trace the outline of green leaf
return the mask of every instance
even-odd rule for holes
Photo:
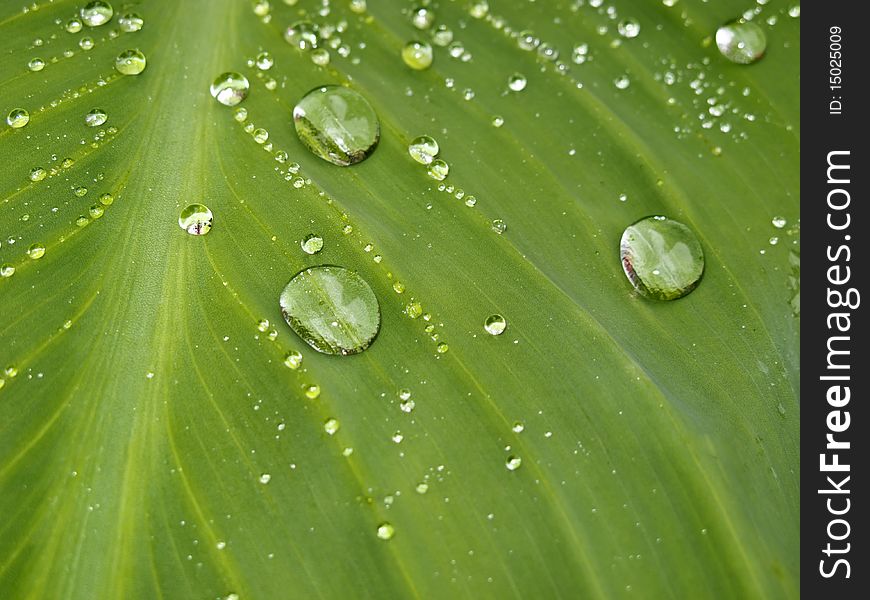
[[[406,42],[430,37],[410,24],[408,3],[370,1],[366,13],[353,12],[348,1],[286,3],[275,0],[266,18],[248,2],[149,0],[116,8],[110,23],[71,34],[64,28],[82,4],[45,0],[0,8],[0,110],[27,109],[30,123],[0,130],[0,265],[8,265],[0,282],[0,405],[0,597],[67,598],[558,597],[791,598],[799,596],[799,316],[799,25],[778,2],[757,7],[768,53],[753,65],[734,64],[720,55],[713,40],[718,26],[743,14],[746,2],[682,0],[673,6],[638,0],[607,4],[491,0],[486,18],[477,2],[441,0],[430,7],[463,48],[435,46],[432,67],[416,72],[401,61]],[[278,297],[295,273],[325,263],[353,270],[372,288],[381,310],[380,333],[368,349],[350,357],[314,352],[284,323]],[[687,225],[701,243],[706,269],[697,290],[666,303],[639,297],[621,270],[620,237],[627,226],[648,215],[664,215]],[[345,85],[368,100],[380,120],[379,146],[360,164],[342,168],[314,156],[297,137],[291,112],[305,93],[323,85]],[[303,18],[315,22],[332,61],[323,67],[283,39],[285,27]],[[408,142],[423,134],[436,138],[450,175],[439,184],[408,153]],[[208,91],[217,76],[235,70],[249,79],[249,96],[235,108],[217,103]],[[190,235],[178,225],[182,209],[203,203],[214,215],[208,235]],[[140,75],[120,75],[116,56],[133,48],[148,58]],[[132,9],[145,20],[141,31],[122,32],[119,19]],[[526,29],[545,42],[543,49],[523,51],[516,39]],[[630,16],[641,25],[638,37],[621,38],[616,23]],[[483,324],[494,313],[507,319],[503,335],[489,335]],[[310,255],[299,246],[310,233],[323,237],[323,250]],[[105,124],[88,128],[84,118],[95,107],[108,113]],[[275,59],[269,71],[246,64],[264,50]],[[510,91],[507,82],[516,72],[528,79],[524,91]]]

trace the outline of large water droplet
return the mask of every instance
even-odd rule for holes
[[[740,20],[736,20],[725,24],[718,29],[715,37],[717,46],[722,54],[730,61],[741,64],[750,64],[760,59],[764,54],[767,42],[765,33],[756,23]]]
[[[11,127],[16,129],[21,128],[28,124],[30,117],[28,111],[22,108],[17,108],[12,110],[11,110],[6,119],[7,124]]]
[[[212,229],[213,217],[212,211],[206,206],[201,204],[191,204],[181,211],[178,222],[180,227],[192,235],[205,235]]]
[[[290,25],[284,32],[284,39],[293,46],[303,50],[308,50],[317,47],[318,41],[318,26],[309,21],[299,21]]]
[[[630,282],[642,295],[659,300],[673,300],[688,294],[698,285],[704,270],[704,257],[702,248],[695,234],[683,223],[661,216],[643,218],[627,228],[622,235],[620,247],[623,269]]]
[[[100,26],[108,22],[112,17],[114,13],[113,9],[109,3],[101,0],[95,0],[88,3],[80,9],[80,16],[85,25],[92,27]]]
[[[402,58],[406,65],[415,70],[423,70],[427,68],[432,64],[433,58],[433,51],[431,46],[428,42],[415,41],[411,41],[404,46],[401,53]]]
[[[491,335],[496,336],[501,335],[505,331],[507,324],[505,318],[499,314],[494,314],[486,318],[484,325],[485,331]]]
[[[210,86],[210,93],[218,102],[226,106],[234,106],[240,103],[247,97],[249,88],[249,83],[246,77],[236,72],[225,72],[218,76]]]
[[[435,139],[427,135],[422,135],[412,140],[408,147],[408,151],[411,157],[418,162],[425,165],[431,164],[439,152],[439,145]]]
[[[314,154],[336,165],[346,166],[360,162],[372,154],[378,142],[380,131],[378,118],[368,101],[358,93],[348,88],[330,85],[316,88],[305,95],[294,108],[293,115],[297,134],[305,146]]]
[[[378,301],[370,286],[356,273],[339,266],[326,265],[306,269],[296,274],[285,287],[279,300],[283,316],[293,330],[314,349],[325,354],[340,355],[349,355],[361,352],[370,346],[379,331],[381,317]]]
[[[146,57],[142,52],[136,49],[131,49],[123,52],[118,55],[115,61],[115,67],[117,71],[124,75],[138,75],[146,68]]]
[[[105,123],[108,118],[107,112],[99,108],[92,108],[85,116],[85,124],[90,127],[96,127]]]

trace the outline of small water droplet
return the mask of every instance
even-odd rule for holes
[[[95,204],[90,207],[88,211],[90,216],[94,219],[98,219],[103,216],[105,210],[103,206],[99,204]]]
[[[107,121],[108,117],[107,113],[103,109],[97,108],[92,108],[85,116],[85,124],[89,127],[96,127],[103,124]]]
[[[721,53],[730,61],[741,64],[751,64],[763,57],[767,44],[765,32],[758,25],[750,21],[743,21],[742,19],[729,22],[719,28],[716,33],[716,43]]]
[[[14,275],[16,268],[12,265],[7,263],[0,266],[0,277],[8,278]]]
[[[677,221],[661,216],[643,218],[625,229],[621,239],[620,250],[623,269],[630,282],[641,295],[660,300],[673,300],[688,294],[698,285],[704,270],[704,254],[697,237],[687,226]]]
[[[269,139],[269,134],[267,130],[263,128],[257,128],[252,132],[252,136],[255,142],[259,144],[263,144]]]
[[[305,236],[301,243],[302,250],[308,254],[314,254],[321,251],[324,245],[323,237],[313,233]]]
[[[772,220],[772,225],[777,228],[780,229],[784,228],[787,223],[787,221],[784,217],[780,216],[775,216]]]
[[[366,0],[350,0],[350,10],[357,14],[361,14],[365,12],[367,8],[367,4]]]
[[[416,161],[422,164],[427,165],[431,164],[440,151],[437,141],[433,138],[427,135],[423,135],[413,139],[408,147],[408,151],[411,157]]]
[[[77,18],[73,18],[68,21],[65,27],[66,31],[70,33],[76,33],[80,32],[83,26],[82,22]]]
[[[79,46],[84,50],[91,50],[94,46],[94,42],[92,38],[87,36],[82,38],[79,42]]]
[[[629,18],[622,21],[618,24],[617,29],[620,35],[625,38],[634,38],[638,36],[640,32],[640,23],[635,19]]]
[[[212,212],[207,206],[200,204],[191,204],[181,211],[178,222],[180,227],[192,235],[205,235],[211,230],[213,222],[213,216]]]
[[[356,273],[340,266],[324,265],[303,270],[296,274],[285,287],[280,297],[280,304],[283,316],[293,330],[314,349],[325,354],[342,355],[356,354],[368,348],[376,337],[380,327],[380,311],[377,299],[369,285]]]
[[[269,483],[271,479],[271,475],[268,473],[262,473],[259,478],[259,482],[264,485]]]
[[[376,531],[377,537],[383,540],[389,540],[393,538],[395,533],[395,529],[389,522],[384,522],[379,524]]]
[[[144,19],[136,13],[127,13],[119,18],[118,22],[121,30],[128,33],[136,32],[142,29],[144,23]]]
[[[505,464],[506,468],[510,471],[514,471],[521,467],[522,461],[520,457],[514,455],[510,455],[506,460]]]
[[[41,71],[45,66],[45,61],[39,57],[31,59],[28,63],[28,69],[35,72]]]
[[[435,159],[429,164],[427,172],[430,177],[438,181],[444,180],[449,175],[449,165],[444,161],[440,159]]]
[[[136,49],[131,49],[123,52],[118,55],[115,60],[115,67],[118,72],[124,75],[137,75],[144,71],[146,64],[146,57],[142,52]]]
[[[523,74],[519,73],[515,73],[509,77],[508,81],[508,85],[509,89],[515,92],[519,92],[524,90],[527,85],[527,79]]]
[[[533,51],[541,44],[540,39],[531,30],[525,30],[520,32],[517,38],[518,46],[522,49],[528,51]]]
[[[424,30],[429,28],[434,23],[436,15],[435,15],[434,11],[426,7],[417,7],[411,11],[411,22],[417,29]]]
[[[114,201],[114,196],[110,193],[107,192],[100,195],[99,199],[100,203],[106,206],[111,205]]]
[[[307,398],[313,400],[319,398],[321,391],[319,385],[315,384],[309,384],[304,386],[304,393]],[[339,422],[335,421],[335,428],[337,432]]]
[[[614,86],[618,89],[623,90],[629,87],[631,82],[629,77],[626,75],[622,75],[614,80]]]
[[[501,219],[494,219],[491,224],[491,227],[494,232],[498,234],[502,234],[506,231],[507,227],[506,223]]]
[[[800,4],[796,4],[788,8],[788,15],[793,18],[797,18],[800,17],[801,13],[801,9]]]
[[[428,492],[429,486],[428,484],[424,482],[419,482],[415,488],[415,491],[419,494],[424,494]]]
[[[524,425],[522,422],[516,421],[512,427],[512,431],[516,433],[520,433],[525,430],[524,429]]]
[[[487,0],[476,0],[470,4],[468,8],[469,13],[473,18],[480,19],[486,17],[489,12],[489,5]]]
[[[297,370],[301,365],[303,360],[303,356],[300,351],[291,350],[286,353],[283,363],[290,369]]]
[[[29,123],[30,117],[29,112],[22,108],[15,108],[8,113],[6,120],[7,123],[11,128],[18,129],[23,127]]]
[[[430,43],[419,41],[409,41],[403,48],[401,52],[402,58],[406,65],[415,70],[423,70],[431,66],[433,59],[433,52]]]
[[[324,430],[327,434],[331,436],[336,434],[340,428],[340,423],[337,419],[333,418],[328,418],[324,423]]]
[[[35,243],[30,246],[26,252],[28,257],[34,260],[40,259],[45,255],[46,249],[44,245],[40,243]]]
[[[445,353],[449,350],[449,346],[446,342],[442,342],[437,344],[436,349],[436,353],[437,351],[440,355]]]
[[[452,43],[454,36],[453,31],[446,25],[443,24],[436,27],[436,28],[432,33],[432,42],[439,47],[446,47]]]
[[[296,131],[301,141],[313,154],[336,165],[345,166],[360,162],[372,154],[378,142],[380,134],[379,120],[369,102],[357,92],[345,87],[331,85],[316,88],[305,95],[294,108],[293,114]]]
[[[80,15],[83,23],[90,27],[95,27],[103,25],[111,20],[114,13],[113,9],[109,3],[101,0],[95,0],[88,3],[80,9]]]
[[[44,168],[40,167],[36,167],[30,170],[29,179],[34,182],[42,181],[47,176],[47,172]]]
[[[246,77],[236,72],[225,72],[218,76],[213,82],[210,87],[210,93],[218,102],[226,106],[234,106],[240,103],[247,97],[249,89],[249,83]]]
[[[504,123],[504,118],[500,116],[497,115],[492,118],[492,125],[497,128],[503,127]]]
[[[290,25],[284,32],[284,39],[293,46],[301,50],[309,50],[317,47],[318,43],[318,27],[310,21],[298,21]]]
[[[484,324],[484,328],[486,332],[493,336],[498,336],[505,332],[507,324],[505,318],[499,314],[493,314],[486,318]]]
[[[329,64],[331,59],[330,53],[327,49],[323,48],[319,48],[312,50],[310,56],[313,63],[319,66],[325,66]]]

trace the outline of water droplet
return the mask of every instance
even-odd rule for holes
[[[777,228],[780,229],[784,228],[787,223],[787,221],[784,217],[780,216],[775,216],[772,220],[772,225]]]
[[[367,8],[367,4],[366,0],[350,0],[350,10],[357,14],[361,14],[365,12]]]
[[[94,46],[94,42],[92,38],[87,36],[82,38],[79,42],[79,46],[84,50],[91,50]]]
[[[321,391],[319,385],[315,384],[309,384],[304,387],[304,393],[307,398],[313,400],[319,398]],[[336,431],[338,428],[338,423],[336,420]]]
[[[102,125],[107,121],[108,117],[107,113],[103,109],[97,108],[92,108],[85,116],[85,124],[90,127],[96,127]]]
[[[419,494],[424,494],[428,492],[429,486],[427,483],[423,482],[419,483],[418,483],[414,490]]]
[[[440,159],[435,159],[429,164],[427,172],[430,177],[438,181],[444,180],[449,175],[449,165],[444,161]]]
[[[301,243],[302,250],[308,254],[314,254],[321,251],[324,245],[323,239],[321,236],[312,233],[305,236]]]
[[[131,49],[123,52],[118,55],[115,61],[115,67],[117,71],[124,75],[138,75],[146,68],[146,57],[142,52],[136,49]]]
[[[317,47],[318,43],[318,27],[310,21],[297,21],[289,26],[284,32],[284,39],[293,46],[301,50],[309,50]]]
[[[788,8],[788,15],[793,18],[797,18],[801,16],[801,11],[800,4],[796,4]]]
[[[16,268],[12,265],[7,263],[0,266],[0,277],[8,278],[14,275]]]
[[[487,317],[484,323],[484,330],[491,335],[496,336],[500,335],[505,331],[507,324],[505,318],[499,314],[494,314],[488,317]]]
[[[518,421],[514,423],[512,427],[512,431],[516,433],[520,433],[524,431],[524,424]]]
[[[331,436],[336,434],[340,428],[340,423],[337,419],[333,418],[328,418],[324,423],[324,430],[327,434]]]
[[[618,89],[623,90],[629,87],[631,82],[629,77],[626,75],[622,75],[614,80],[614,86]]]
[[[77,18],[73,18],[67,22],[65,28],[67,32],[72,33],[77,33],[82,30],[83,25],[81,21]]]
[[[212,211],[206,206],[201,204],[191,204],[181,211],[178,222],[180,227],[192,235],[205,235],[212,229],[213,217]]]
[[[469,196],[465,196],[465,202],[466,206],[470,207],[474,207],[476,205],[477,201],[475,196],[473,195],[467,195]]]
[[[492,230],[498,234],[502,234],[506,231],[507,227],[506,223],[501,219],[494,219],[491,224]]]
[[[28,62],[28,67],[30,71],[36,72],[41,71],[45,66],[45,61],[40,58],[34,58]]]
[[[646,297],[662,300],[673,300],[688,294],[698,285],[704,270],[704,257],[702,248],[695,234],[683,223],[661,216],[655,216],[642,219],[628,227],[623,233],[620,246],[621,258],[624,272],[636,290]]]
[[[112,194],[107,192],[100,195],[99,199],[100,203],[105,206],[109,206],[114,202],[114,198]]]
[[[98,204],[93,204],[89,209],[89,214],[93,219],[97,219],[103,216],[105,210],[103,206]]]
[[[640,31],[640,23],[635,19],[629,18],[622,21],[618,24],[617,29],[620,35],[625,38],[634,38],[638,36]]]
[[[506,468],[510,471],[515,471],[520,467],[522,463],[522,459],[517,456],[512,455],[507,458],[505,464]]]
[[[391,437],[392,441],[397,444],[402,442],[404,438],[400,431],[396,431]]]
[[[127,13],[119,18],[118,22],[121,30],[128,33],[140,31],[144,24],[144,21],[142,17],[136,13]]]
[[[247,118],[248,114],[247,108],[241,107],[235,110],[233,117],[236,121],[240,123],[244,122]]]
[[[210,86],[211,95],[220,103],[226,106],[234,106],[240,103],[247,97],[249,88],[249,83],[246,77],[236,72],[225,72],[218,76]]]
[[[101,0],[95,0],[88,3],[80,9],[80,14],[81,18],[85,25],[92,27],[101,26],[108,22],[112,17],[114,13],[113,9],[109,3]]]
[[[398,396],[400,400],[406,400],[410,399],[412,394],[410,390],[406,388],[401,388],[397,393]]]
[[[46,249],[44,245],[40,243],[33,243],[28,249],[26,253],[28,257],[34,260],[39,259],[44,256]]]
[[[77,197],[81,197],[85,196],[88,192],[87,188],[83,186],[78,186],[73,188],[73,194]]]
[[[257,55],[255,59],[255,63],[258,69],[265,71],[271,69],[274,64],[274,59],[269,52],[262,52]]]
[[[20,108],[11,110],[6,119],[7,124],[12,128],[18,129],[23,127],[29,123],[30,116],[27,110]]]
[[[414,410],[415,406],[415,401],[412,399],[405,399],[400,402],[400,410],[406,413],[410,413]]]
[[[331,59],[330,54],[328,50],[324,48],[317,48],[312,51],[310,56],[313,63],[319,66],[325,66],[329,64]]]
[[[440,151],[437,141],[433,138],[427,135],[422,135],[412,140],[408,147],[408,151],[411,157],[416,161],[422,164],[427,165],[431,164]]]
[[[508,86],[511,91],[519,92],[525,89],[527,85],[527,80],[525,76],[519,73],[515,73],[509,77],[508,82]]]
[[[764,54],[767,42],[765,33],[759,26],[752,22],[740,20],[736,20],[725,24],[718,29],[715,37],[717,46],[722,54],[730,61],[741,64],[748,64],[758,61]]]
[[[547,43],[543,43],[538,46],[537,51],[538,57],[546,61],[552,62],[558,59],[559,55],[558,50],[554,47]]]
[[[449,346],[446,342],[442,342],[437,344],[436,349],[436,353],[437,351],[440,355],[445,353],[449,350]]]
[[[433,58],[433,51],[431,46],[428,42],[414,41],[409,41],[403,48],[401,53],[402,58],[406,65],[416,70],[423,70],[427,68],[432,64]]]
[[[262,473],[259,478],[259,482],[264,485],[269,483],[271,479],[271,475],[268,473]]]
[[[285,366],[293,370],[297,370],[301,365],[303,361],[303,356],[300,351],[293,350],[289,350],[285,356],[284,361]]]
[[[368,101],[358,93],[348,88],[330,85],[316,88],[305,95],[294,108],[293,115],[297,134],[302,142],[313,154],[336,165],[345,166],[360,162],[372,154],[379,140],[380,128],[377,116]]]
[[[519,33],[517,40],[518,46],[522,49],[528,51],[534,51],[540,44],[540,40],[531,30],[524,30]]]
[[[29,178],[31,181],[36,182],[43,180],[46,177],[47,173],[45,169],[41,167],[35,167],[30,171]]]
[[[380,310],[376,296],[368,284],[357,273],[338,266],[326,265],[306,269],[296,274],[285,287],[280,297],[280,304],[283,316],[293,330],[314,349],[325,354],[342,355],[357,354],[368,348],[377,335],[380,325]]]
[[[81,215],[76,218],[75,224],[79,227],[83,227],[86,226],[89,222],[89,218],[83,215]]]
[[[445,47],[452,43],[454,36],[453,31],[446,25],[440,25],[432,32],[432,42],[439,47]]]
[[[424,30],[429,28],[434,23],[436,15],[431,9],[424,7],[416,7],[411,14],[411,22],[417,29]]]
[[[269,134],[267,130],[263,128],[257,128],[252,132],[252,136],[255,142],[259,144],[263,144],[269,139]]]
[[[394,537],[395,531],[394,527],[388,522],[384,522],[379,524],[376,531],[377,537],[383,540],[389,540]]]

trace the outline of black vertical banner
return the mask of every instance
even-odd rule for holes
[[[806,598],[865,598],[870,591],[870,563],[866,549],[870,541],[866,527],[867,495],[868,412],[866,408],[870,367],[864,300],[869,269],[864,248],[868,245],[867,181],[870,176],[868,129],[864,117],[868,110],[867,75],[870,58],[870,39],[863,24],[866,5],[860,1],[817,1],[803,4],[801,42],[801,126],[803,138],[807,143],[801,155],[802,235],[803,257],[802,297],[801,488],[801,589]]]

